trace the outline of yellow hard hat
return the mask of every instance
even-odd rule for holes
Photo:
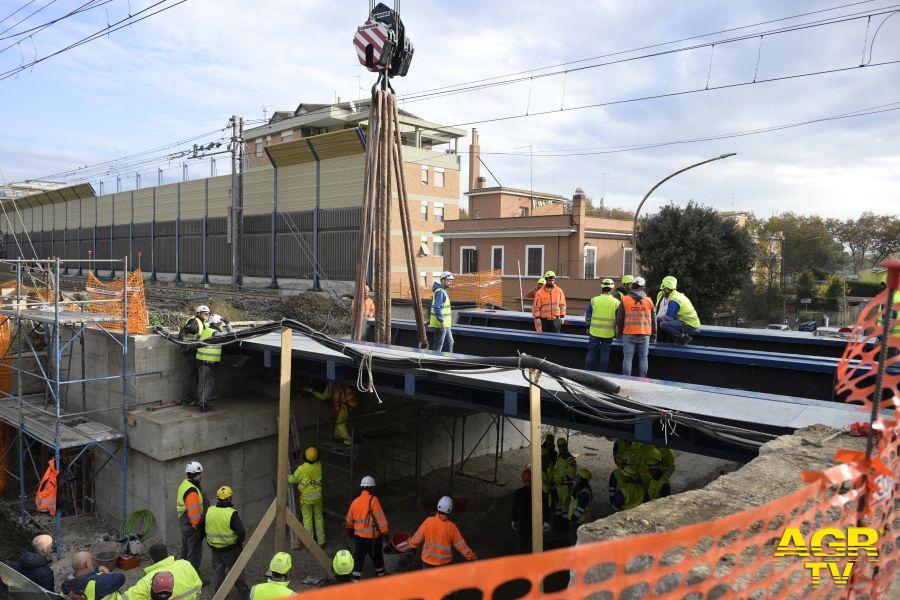
[[[547,271],[544,275],[545,278],[555,278],[556,276],[555,272],[553,271]]]
[[[539,284],[542,285],[546,283],[546,279],[543,277],[542,277],[537,280],[538,285]]]
[[[227,500],[233,496],[233,491],[231,487],[227,485],[222,485],[217,491],[216,495],[219,500]]]
[[[556,441],[557,448],[558,447],[567,447],[568,443],[567,439],[563,437],[559,437]]]
[[[611,289],[614,287],[614,283],[612,279],[608,278],[604,278],[601,283],[602,289]]]
[[[318,458],[318,452],[316,447],[310,445],[305,451],[305,457],[308,462],[316,462]]]
[[[577,476],[584,480],[584,481],[588,482],[592,479],[592,475],[587,469],[583,468],[582,468],[577,470]]]
[[[661,285],[661,287],[666,288],[672,290],[677,290],[677,279],[673,276],[670,275],[663,278]]]
[[[336,575],[348,575],[352,572],[354,565],[354,559],[351,553],[347,549],[342,549],[336,553],[333,559],[333,569]]]
[[[627,477],[634,478],[632,477],[637,477],[638,473],[634,466],[625,466],[622,470],[623,474]]]
[[[292,560],[290,555],[286,552],[278,552],[271,560],[269,566],[269,571],[274,574],[285,575],[292,569]]]
[[[634,276],[632,275],[624,275],[621,281],[623,285],[631,284],[634,280]]]
[[[660,465],[662,461],[662,456],[658,448],[652,447],[644,450],[644,461],[646,465],[651,467],[655,467]]]

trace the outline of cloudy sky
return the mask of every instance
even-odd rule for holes
[[[659,189],[647,207],[693,199],[720,209],[750,210],[766,216],[782,210],[849,218],[864,210],[900,213],[900,61],[900,47],[900,15],[881,22],[900,6],[890,1],[821,1],[672,2],[405,0],[401,13],[416,50],[410,75],[393,84],[399,95],[524,71],[535,76],[573,68],[591,67],[505,85],[405,102],[402,107],[432,121],[480,130],[485,162],[504,185],[536,189],[568,195],[579,185],[597,200],[605,191],[606,205],[632,209],[655,181],[688,164],[727,152],[739,155],[681,175]],[[357,97],[371,85],[372,75],[358,65],[350,39],[365,18],[368,4],[358,0],[188,0],[170,10],[52,58],[0,82],[0,170],[7,181],[36,178],[170,144],[221,128],[232,113],[259,120],[264,110],[293,109],[299,101],[324,102]],[[84,5],[84,0],[34,0],[0,25],[0,75],[66,46],[160,0],[92,0],[98,6],[27,36],[9,37]],[[834,117],[872,108],[881,112],[740,137],[638,149],[634,147],[727,135]],[[834,24],[778,33],[773,30],[845,16]],[[0,0],[0,20],[23,6],[28,0]],[[167,181],[180,178],[180,161],[162,165]],[[192,178],[209,173],[209,163],[191,165]],[[156,164],[144,169],[144,184],[156,179]],[[749,25],[815,11],[805,16],[744,28]],[[115,186],[115,174],[105,176],[106,191]],[[837,69],[844,71],[800,77],[795,76]],[[228,157],[221,157],[218,172],[223,174]],[[567,67],[532,70],[575,61]]]

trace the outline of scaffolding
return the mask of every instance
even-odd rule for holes
[[[87,513],[89,500],[96,506],[96,498],[87,493],[96,475],[112,460],[121,467],[121,505],[123,522],[127,515],[128,379],[129,266],[127,257],[122,259],[65,260],[59,259],[0,259],[0,268],[15,274],[15,289],[11,283],[0,291],[0,324],[14,329],[0,367],[6,375],[14,374],[16,379],[7,386],[14,389],[0,389],[0,421],[16,432],[5,448],[0,448],[0,467],[19,484],[20,517],[23,523],[31,518],[26,506],[29,495],[26,489],[27,459],[39,482],[42,472],[35,460],[35,448],[46,448],[59,472],[56,509],[54,519],[57,559],[59,555],[62,530],[61,491],[71,485],[73,511],[78,512],[78,499],[75,494],[76,469],[80,467],[82,478],[81,509]],[[106,299],[64,300],[59,284],[61,271],[70,263],[106,263],[114,273],[119,268],[124,275],[121,294],[109,293]],[[121,372],[87,376],[85,333],[90,329],[108,336],[121,353]],[[88,410],[89,383],[114,386],[121,381],[122,406]],[[121,411],[121,430],[88,417],[101,413],[115,414],[120,407]],[[99,468],[88,475],[91,450],[97,450],[108,458]],[[81,406],[69,411],[69,390],[79,385]],[[3,466],[7,456],[15,447],[18,455],[18,473]],[[80,376],[72,370],[76,343],[80,351]],[[69,365],[62,369],[66,357]]]

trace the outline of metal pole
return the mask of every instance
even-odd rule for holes
[[[270,288],[278,289],[276,263],[277,241],[277,219],[278,197],[278,166],[274,164],[273,171],[273,206],[271,220],[271,241],[270,280]]]
[[[52,386],[55,404],[55,443],[54,452],[55,468],[62,472],[61,458],[60,454],[61,436],[60,376],[60,365],[61,361],[60,346],[60,334],[59,330],[60,324],[59,304],[60,296],[59,284],[60,268],[60,262],[57,258],[54,262],[55,287],[53,291],[54,303],[54,326],[52,336],[52,351],[54,359]],[[55,519],[56,545],[56,559],[59,560],[61,553],[61,510],[56,510]]]
[[[453,497],[454,471],[454,457],[455,453],[456,431],[457,419],[454,415],[452,423],[451,444],[450,478],[448,496]]]
[[[521,311],[523,312],[525,311],[524,304],[524,298],[525,300],[522,282],[521,267],[520,260],[517,259],[518,283],[519,283],[520,297]]]
[[[205,179],[204,196],[204,214],[202,226],[202,240],[203,246],[202,250],[203,268],[203,284],[209,284],[208,253],[208,235],[209,201],[209,178]]]
[[[24,423],[24,412],[22,392],[22,371],[23,333],[21,313],[17,313],[16,326],[18,366],[17,371],[17,394],[19,402],[19,434],[18,438],[19,454],[19,485],[20,507],[20,521],[23,525],[27,522],[25,508],[25,496],[24,443],[25,428]],[[16,301],[21,302],[21,275],[24,262],[16,265]]]
[[[181,183],[177,183],[176,186],[177,194],[175,228],[175,276],[174,278],[176,282],[181,282],[180,259],[180,219],[181,197]]]
[[[127,470],[128,448],[128,394],[129,390],[128,381],[128,294],[129,259],[126,255],[123,260],[124,277],[123,282],[123,314],[122,337],[122,389],[123,399],[122,403],[123,417],[123,440],[122,469],[122,523],[127,517]]]
[[[150,225],[150,245],[151,281],[156,281],[157,277],[155,258],[155,233],[156,211],[156,188],[154,187],[152,191],[152,217]],[[160,180],[161,178],[161,169],[160,171]]]

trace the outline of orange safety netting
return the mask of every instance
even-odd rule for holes
[[[451,302],[470,302],[480,307],[493,305],[500,306],[503,302],[502,279],[500,270],[489,271],[455,275],[453,285],[450,292]],[[402,299],[412,299],[408,281],[401,280],[399,286],[392,286],[392,297]],[[430,299],[433,294],[432,288],[420,288],[421,297]]]
[[[109,282],[100,281],[90,272],[85,287],[90,301],[86,306],[90,312],[108,315],[119,318],[124,317],[123,278],[118,278]],[[146,334],[148,327],[148,314],[142,272],[139,268],[128,274],[127,292],[128,314],[128,333],[135,334]],[[123,326],[120,322],[101,323],[106,328],[112,331],[121,331]]]
[[[11,359],[8,355],[11,343],[11,329],[8,316],[0,316],[0,391],[11,394],[12,378]],[[8,472],[12,464],[12,453],[9,447],[15,436],[14,430],[4,423],[0,423],[0,496],[5,494],[8,483]]]
[[[900,427],[898,423],[898,377],[890,376],[884,378],[884,407],[893,410],[893,418],[877,421],[882,435],[870,462],[862,452],[840,450],[835,457],[839,464],[821,472],[804,472],[805,487],[760,507],[663,533],[633,536],[530,555],[501,558],[370,580],[356,585],[334,587],[303,594],[304,600],[374,598],[438,600],[464,590],[476,597],[629,599],[634,598],[797,598],[877,598],[888,589],[897,570],[900,516],[894,509],[900,499],[897,480],[900,470]],[[829,536],[821,543],[827,559],[774,554],[787,528],[797,528],[809,547],[813,532],[829,527],[846,533],[850,527],[869,527],[879,532],[877,544],[878,558],[870,557],[865,549],[856,554],[832,544],[841,541]],[[866,380],[856,385],[855,400],[873,392],[872,362],[866,367],[853,361],[870,356],[866,347],[876,323],[879,301],[877,297],[855,325],[854,336],[842,360],[839,390],[847,388],[846,378]],[[820,580],[815,585],[807,561],[823,561]],[[889,338],[894,365],[900,352],[900,337]],[[568,587],[543,590],[541,585],[561,577]],[[860,413],[860,420],[868,421],[868,413]],[[831,569],[839,574],[837,583]]]

